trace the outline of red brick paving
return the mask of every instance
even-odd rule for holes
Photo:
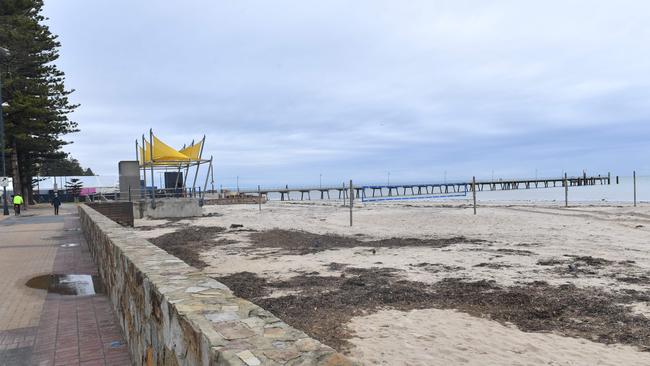
[[[73,296],[48,293],[43,308],[38,326],[4,331],[0,331],[0,365],[35,365],[44,366],[98,365],[105,366],[112,365],[119,366],[132,364],[118,323],[107,296],[102,294],[87,296]],[[97,275],[97,267],[92,261],[86,244],[80,231],[76,230],[79,224],[77,215],[65,216],[64,227],[57,238],[60,244],[79,243],[77,247],[57,248],[52,274],[78,274]]]
[[[34,349],[34,365],[84,365],[88,364],[109,365],[130,365],[130,359],[120,330],[115,321],[109,301],[105,296],[87,296],[75,298],[53,294],[49,294],[45,306],[46,310],[43,314],[37,333]]]

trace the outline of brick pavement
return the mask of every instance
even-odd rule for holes
[[[30,278],[44,274],[80,274],[97,275],[97,270],[89,254],[86,244],[80,231],[75,206],[67,205],[59,217],[51,215],[50,209],[31,209],[25,217],[0,219],[0,365],[131,365],[130,359],[118,324],[108,299],[105,295],[79,296],[62,295],[41,290],[28,288],[24,284]],[[68,243],[77,243],[81,245],[67,248],[59,246]]]

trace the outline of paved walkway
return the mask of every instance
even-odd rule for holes
[[[53,216],[50,208],[37,208],[24,212],[24,216],[0,218],[0,365],[132,365],[116,318],[107,297],[100,294],[85,296],[62,295],[28,287],[24,283],[37,276],[51,274],[74,274],[97,275],[97,269],[90,256],[87,246],[79,229],[79,222],[75,205],[64,205],[59,216]],[[63,244],[74,244],[63,248]]]

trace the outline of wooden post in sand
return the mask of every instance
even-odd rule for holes
[[[261,212],[261,208],[262,198],[260,185],[258,185],[258,200],[259,212]]]
[[[634,207],[638,206],[637,205],[637,197],[636,180],[636,173],[637,172],[633,171],[633,184],[634,202]]]
[[[473,200],[473,210],[475,216],[477,212],[476,197],[476,180],[474,175],[472,181]]]
[[[342,193],[344,201],[343,206],[347,205],[346,204],[346,197],[345,182],[343,182],[342,187],[343,185]]]
[[[567,175],[568,174],[564,173],[564,207],[569,207],[569,182],[567,179]]]
[[[353,223],[353,203],[354,199],[353,184],[352,180],[350,180],[350,187],[349,185],[350,193],[349,199],[350,207],[350,227],[352,227]]]

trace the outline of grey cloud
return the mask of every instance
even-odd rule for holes
[[[270,182],[307,179],[327,169],[329,177],[347,178],[353,175],[370,180],[392,168],[410,179],[469,169],[485,173],[489,166],[501,165],[505,154],[521,156],[508,162],[508,171],[525,173],[533,166],[555,172],[556,166],[607,169],[605,162],[627,169],[641,163],[639,157],[649,152],[645,145],[624,143],[650,134],[650,126],[639,122],[650,118],[649,50],[650,32],[646,19],[650,4],[640,0],[621,4],[604,1],[549,1],[536,3],[516,1],[382,1],[334,2],[188,1],[89,2],[70,0],[45,3],[53,32],[60,34],[63,45],[61,66],[67,73],[69,86],[77,89],[73,99],[83,105],[74,116],[83,130],[68,149],[85,164],[104,174],[115,174],[117,160],[133,158],[133,140],[153,126],[164,140],[178,146],[208,134],[207,153],[219,158],[218,178],[226,182],[236,175],[261,177]],[[602,131],[615,129],[628,133],[611,138]],[[567,153],[566,144],[581,147]],[[608,158],[619,154],[627,156],[627,160]],[[530,145],[544,153],[530,154]]]

